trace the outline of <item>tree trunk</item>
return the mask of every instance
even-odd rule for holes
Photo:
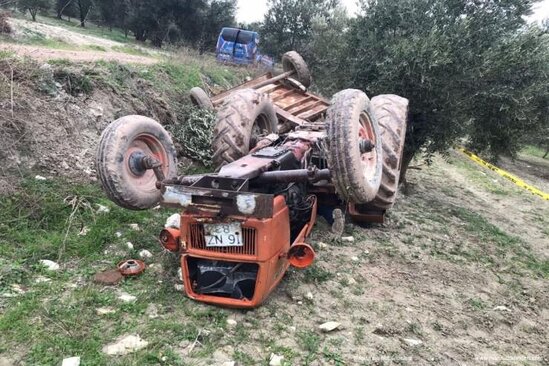
[[[548,156],[549,152],[549,146],[547,146],[546,149],[544,156],[543,154],[543,159],[544,159]]]
[[[406,178],[406,174],[409,166],[415,155],[415,151],[411,151],[405,148],[402,158],[401,165],[400,175],[399,180],[400,184],[404,184],[406,186],[407,183]]]
[[[37,9],[29,9],[29,11],[31,15],[32,21],[36,21],[36,19]]]

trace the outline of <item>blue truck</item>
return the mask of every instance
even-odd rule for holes
[[[256,32],[242,29],[225,27],[221,30],[216,47],[216,59],[221,62],[245,65],[262,65],[272,69],[274,63],[272,58],[260,54],[258,46],[259,44],[259,34]]]

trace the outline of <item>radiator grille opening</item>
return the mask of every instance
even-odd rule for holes
[[[193,249],[204,250],[214,252],[240,255],[238,254],[251,255],[256,255],[256,228],[250,228],[242,227],[243,246],[219,247],[207,247],[206,244],[204,228],[203,224],[198,223],[190,224],[190,247]]]

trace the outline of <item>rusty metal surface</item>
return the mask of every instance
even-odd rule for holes
[[[256,184],[290,183],[295,182],[315,182],[323,180],[331,180],[331,175],[329,169],[297,169],[293,170],[270,171],[263,173],[253,180],[251,183]]]
[[[166,185],[163,187],[161,204],[164,206],[182,208],[189,214],[216,216],[224,217],[232,215],[258,218],[260,219],[272,217],[273,211],[273,195],[231,190],[208,188],[201,187],[195,184],[191,186],[171,185]],[[220,178],[215,176],[209,178]]]
[[[253,178],[259,175],[259,174],[268,170],[272,167],[275,162],[275,159],[267,159],[263,157],[257,157],[251,154],[249,154],[233,162],[222,167],[219,172],[220,176],[228,177],[249,178]]]
[[[385,211],[369,205],[367,204],[360,204],[348,203],[348,212],[354,222],[361,223],[384,223]]]
[[[265,74],[231,89],[225,91],[211,98],[213,105],[216,107],[223,103],[224,99],[234,91],[247,88],[255,89],[268,95],[275,105],[276,111],[280,119],[290,122],[290,125],[297,126],[301,125],[307,121],[314,121],[320,118],[326,111],[330,102],[319,96],[307,92],[305,88],[298,83],[290,80],[291,72],[288,72],[275,76],[270,73]]]

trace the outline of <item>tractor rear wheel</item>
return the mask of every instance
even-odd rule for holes
[[[290,51],[285,53],[282,57],[282,66],[284,72],[292,71],[295,73],[293,78],[299,82],[306,88],[310,87],[312,80],[310,71],[306,63],[300,54],[295,51]]]
[[[383,150],[383,159],[382,178],[380,188],[375,198],[371,203],[371,205],[384,210],[390,209],[394,204],[398,188],[407,123],[408,105],[408,99],[395,95],[381,95],[373,97],[371,101],[375,115],[379,124]]]
[[[156,177],[153,171],[143,169],[140,164],[140,159],[145,156],[152,156],[162,164],[162,172],[166,178],[173,178],[177,173],[176,150],[169,134],[157,121],[144,116],[130,115],[121,118],[113,122],[103,131],[96,154],[96,168],[99,179],[108,197],[119,206],[134,210],[141,210],[151,208],[158,204],[161,198],[161,192],[156,186]]]
[[[252,89],[242,89],[234,92],[227,98],[217,113],[217,120],[213,135],[212,147],[214,152],[212,159],[214,164],[217,169],[242,157],[248,153],[257,143],[261,136],[265,136],[269,134],[276,133],[278,128],[278,121],[273,104],[267,95]]]
[[[190,91],[190,99],[193,105],[194,105],[202,109],[214,110],[214,108],[213,104],[211,100],[207,94],[202,88],[198,87],[193,87]]]
[[[359,204],[371,201],[375,198],[381,183],[383,153],[378,124],[369,99],[362,91],[354,89],[348,89],[339,92],[333,96],[331,104],[326,113],[327,149],[326,153],[333,183],[340,198],[346,201]]]

